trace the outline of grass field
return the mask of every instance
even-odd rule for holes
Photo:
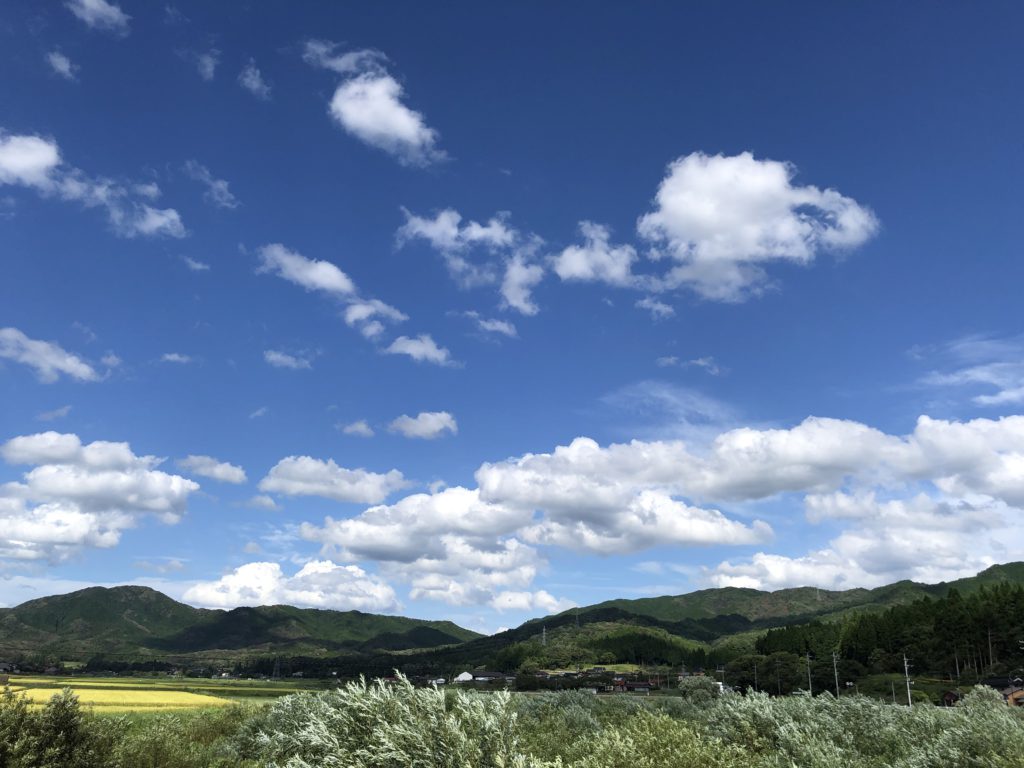
[[[260,681],[189,678],[116,678],[11,676],[9,685],[13,691],[25,694],[34,704],[43,705],[55,694],[66,687],[72,689],[84,706],[91,707],[99,714],[108,713],[144,712],[221,707],[240,702],[266,702],[295,692],[323,687],[317,683],[285,681]]]

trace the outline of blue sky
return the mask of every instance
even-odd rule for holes
[[[952,578],[1021,556],[1024,450],[1024,341],[1019,314],[1021,177],[1020,8],[1015,4],[648,4],[642,9],[577,3],[505,5],[161,4],[73,0],[63,3],[10,2],[0,16],[0,584],[2,605],[89,584],[146,583],[200,606],[288,603],[444,617],[487,631],[574,604],[732,584],[772,589],[809,583],[836,588]]]

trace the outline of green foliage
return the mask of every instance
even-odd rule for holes
[[[641,711],[631,718],[621,727],[604,729],[588,746],[587,753],[572,764],[573,768],[675,768],[679,766],[698,766],[710,768],[727,768],[746,764],[743,751],[695,729],[692,725],[675,720],[664,714]]]
[[[683,699],[693,704],[700,705],[708,705],[720,696],[720,688],[717,682],[711,678],[704,676],[690,676],[682,679],[679,683],[679,689]]]
[[[355,683],[334,691],[296,694],[269,706],[123,718],[98,717],[82,711],[70,691],[61,692],[44,707],[33,708],[7,689],[0,698],[0,768],[337,768],[671,768],[693,766],[719,768],[1024,768],[1024,711],[1007,706],[996,691],[978,686],[956,708],[893,706],[864,696],[770,697],[763,693],[725,693],[697,704],[692,697],[601,696],[576,692],[521,695],[414,688],[402,677],[396,685]],[[704,678],[685,687],[708,694],[713,681]]]
[[[99,717],[82,710],[75,695],[67,689],[57,694],[43,707],[31,707],[26,697],[17,695],[5,688],[0,699],[0,768],[241,768],[249,764],[238,757],[234,744],[234,736],[242,722],[250,718],[255,710],[231,707],[177,714],[161,714],[142,717]]]
[[[836,650],[843,659],[858,663],[874,673],[901,672],[904,653],[912,660],[914,674],[930,673],[952,679],[974,682],[989,676],[1024,669],[1024,655],[1018,641],[1024,636],[1024,586],[1007,582],[992,581],[991,573],[986,583],[972,587],[966,597],[953,586],[939,599],[926,598],[879,613],[865,613],[850,617],[841,624],[813,623],[770,630],[757,642],[756,649],[762,654],[785,652],[802,655],[808,652],[823,660]],[[856,676],[858,669],[844,670],[846,676]],[[829,663],[824,678],[832,669]]]
[[[234,768],[249,764],[241,759],[235,746],[235,735],[243,724],[255,717],[259,711],[257,707],[229,707],[212,710],[194,711],[171,714],[163,713],[135,719],[112,750],[111,768]]]
[[[12,694],[9,689],[5,689],[0,706],[0,768],[100,768],[109,765],[109,756],[123,729],[123,722],[115,719],[100,721],[82,712],[76,697],[68,688],[56,695],[41,709],[30,709],[25,698]]]
[[[460,690],[416,689],[402,676],[393,686],[380,681],[370,685],[361,680],[332,691],[291,696],[277,701],[265,716],[253,722],[241,738],[243,752],[269,766],[287,766],[291,768],[403,768],[413,765],[423,768],[500,768],[518,763],[516,716],[509,693],[476,694]]]

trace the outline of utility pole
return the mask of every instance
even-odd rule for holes
[[[809,692],[813,697],[813,687],[811,675],[811,656],[809,652],[807,652],[806,657],[808,680],[808,688]]]
[[[892,700],[892,701],[895,706],[896,702],[895,689],[895,685],[894,680],[891,680]]]
[[[834,672],[836,697],[838,699],[840,694],[839,691],[839,684],[837,668],[837,662],[838,658],[836,652],[832,652],[832,656]]]
[[[546,625],[542,625],[542,646],[546,646]]]
[[[758,691],[758,667],[756,661],[754,664],[754,686],[755,692]]]
[[[908,707],[912,708],[911,688],[911,684],[909,676],[909,671],[910,665],[905,654],[903,656],[908,703]]]

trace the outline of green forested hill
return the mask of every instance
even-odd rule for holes
[[[932,585],[904,581],[871,590],[832,591],[801,588],[769,592],[736,588],[710,589],[678,596],[609,601],[526,622],[519,627],[486,637],[444,621],[422,621],[401,617],[277,606],[215,610],[196,609],[145,587],[96,588],[34,600],[0,612],[0,656],[44,653],[54,658],[85,659],[101,654],[110,659],[164,659],[184,656],[247,660],[277,656],[346,659],[335,666],[369,674],[386,674],[398,666],[411,672],[497,665],[506,671],[529,666],[571,666],[577,663],[654,660],[696,665],[716,664],[753,651],[756,643],[772,627],[827,626],[928,599],[943,598],[953,589],[965,597],[999,584],[1024,584],[1024,562],[994,566],[973,577]]]
[[[981,585],[1005,582],[1024,583],[1024,562],[993,566],[972,577],[931,585],[903,581],[873,589],[856,589],[833,591],[805,587],[779,590],[773,592],[731,587],[703,590],[677,596],[613,600],[580,609],[581,615],[611,608],[668,622],[709,619],[732,615],[742,617],[755,623],[779,619],[791,620],[798,617],[823,618],[855,608],[880,608],[909,603],[924,597],[942,597],[954,586],[964,595],[976,591]]]
[[[29,601],[14,608],[0,610],[0,655],[58,654],[70,660],[102,655],[112,658],[148,658],[218,651],[320,655],[344,651],[391,650],[432,647],[473,640],[481,635],[446,621],[427,621],[349,611],[302,609],[286,606],[268,606],[227,611],[199,609],[176,602],[162,593],[145,587],[94,588]]]
[[[769,629],[788,626],[816,626],[848,621],[861,614],[880,614],[889,609],[946,596],[953,589],[964,596],[998,584],[1024,584],[1024,562],[993,566],[975,576],[933,585],[904,581],[873,589],[834,591],[800,588],[772,592],[733,588],[711,589],[678,596],[613,600],[530,621],[512,630],[406,659],[407,663],[419,664],[424,669],[457,665],[495,665],[509,670],[524,667],[558,667],[608,662],[660,661],[694,666],[715,665],[754,651],[755,644]]]

